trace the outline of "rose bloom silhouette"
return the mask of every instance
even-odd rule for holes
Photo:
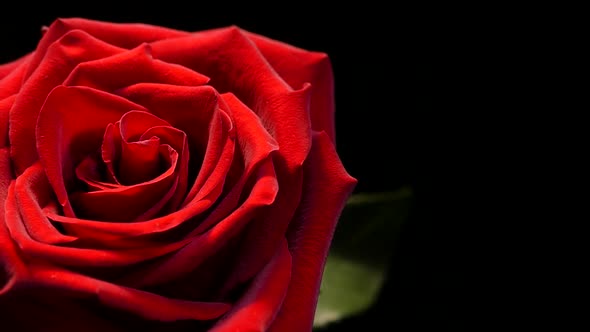
[[[333,77],[329,58],[323,53],[311,52],[233,27],[191,33],[151,25],[114,23],[74,18],[57,20],[44,30],[36,50],[13,62],[0,65],[0,323],[2,330],[41,331],[311,331],[324,263],[339,214],[357,182],[346,173],[335,150]]]

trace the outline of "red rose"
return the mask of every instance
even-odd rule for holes
[[[345,171],[334,149],[334,109],[331,64],[325,54],[305,51],[234,27],[191,33],[141,24],[117,24],[75,18],[58,20],[45,30],[36,50],[20,59],[0,66],[0,325],[2,330],[41,331],[202,331],[311,331],[323,266],[336,222],[346,199],[356,183]]]

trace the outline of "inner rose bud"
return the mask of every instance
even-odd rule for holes
[[[122,116],[120,120],[107,126],[99,152],[85,158],[76,168],[76,176],[85,186],[70,195],[77,215],[93,220],[140,221],[176,210],[186,193],[186,186],[178,186],[179,175],[187,173],[189,154],[187,138],[185,133],[173,127],[167,122],[152,114],[142,111],[129,111]],[[137,200],[138,195],[142,200]]]

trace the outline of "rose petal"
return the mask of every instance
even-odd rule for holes
[[[298,205],[302,187],[302,171],[297,172],[289,177],[278,175],[287,173],[287,168],[282,160],[274,158],[274,166],[277,174],[278,188],[289,188],[280,191],[272,205],[267,209],[259,214],[248,226],[242,233],[241,244],[236,254],[236,263],[226,284],[226,291],[237,285],[248,281],[262,269],[276,251],[280,242],[284,235]]]
[[[291,224],[287,236],[290,251],[293,258],[293,270],[288,292],[280,312],[274,322],[270,331],[287,332],[311,331],[322,273],[336,223],[347,199],[356,184],[356,180],[350,177],[345,171],[327,134],[323,133],[314,133],[312,148],[309,156],[304,165],[304,178],[305,188],[303,197],[294,220]]]
[[[121,157],[119,164],[118,178],[124,185],[130,185],[142,183],[154,178],[161,173],[160,162],[160,139],[157,137],[153,137],[144,140],[128,143],[123,141]]]
[[[121,143],[122,139],[120,129],[113,123],[109,123],[105,130],[101,147],[101,157],[106,168],[106,172],[102,174],[107,182],[118,185],[121,184],[117,178],[116,166],[115,165],[121,157]]]
[[[291,275],[291,257],[285,239],[271,260],[252,282],[245,293],[229,312],[210,330],[214,332],[253,331],[266,331],[281,307],[284,298],[287,292]]]
[[[68,193],[74,189],[74,167],[88,155],[96,151],[100,146],[104,131],[108,124],[116,122],[124,114],[131,110],[145,110],[142,106],[133,103],[123,98],[86,87],[69,87],[57,86],[48,96],[39,115],[36,137],[40,160],[57,197],[64,210],[65,216],[75,216],[68,198]]]
[[[207,139],[211,122],[217,116],[218,100],[218,96],[216,90],[210,86],[180,86],[152,83],[140,83],[118,90],[115,93],[135,103],[143,105],[148,109],[150,113],[167,122],[173,127],[185,132],[190,140],[189,144],[198,148],[201,155],[208,148]]]
[[[203,320],[215,319],[229,310],[230,305],[216,302],[197,302],[172,299],[135,289],[127,288],[61,269],[47,266],[33,266],[31,270],[31,282],[43,288],[48,288],[75,295],[85,297],[89,295],[96,296],[105,306],[133,313],[146,319],[158,321],[173,321],[186,319]]]
[[[146,131],[153,127],[160,126],[170,126],[170,124],[164,120],[148,112],[142,111],[130,111],[125,113],[118,122],[121,136],[122,139],[127,142],[137,141]]]
[[[94,20],[90,20],[82,18],[59,18],[52,23],[46,30],[35,52],[35,56],[31,62],[31,66],[37,66],[45,54],[50,45],[67,33],[73,30],[82,30],[98,39],[119,47],[129,49],[136,47],[140,44],[157,40],[185,35],[187,33],[162,27],[144,24],[102,22]]]
[[[256,45],[263,55],[273,68],[291,87],[296,88],[300,87],[309,82],[312,87],[310,99],[310,113],[312,129],[315,131],[325,131],[332,140],[333,145],[335,141],[334,96],[334,88],[332,68],[330,60],[327,54],[319,52],[312,52],[305,50],[254,33],[244,32]]]
[[[184,246],[189,242],[187,240],[160,246],[136,249],[120,250],[110,250],[86,249],[58,246],[37,242],[31,238],[27,230],[22,221],[21,214],[15,198],[14,180],[9,187],[5,207],[5,215],[6,225],[11,237],[18,246],[23,255],[37,259],[55,263],[61,265],[91,267],[102,267],[125,266],[141,262],[168,254]]]
[[[6,148],[0,148],[0,248],[3,250],[0,250],[0,298],[11,290],[18,278],[26,273],[26,268],[22,260],[19,256],[18,250],[11,238],[10,234],[6,225],[5,204],[12,175],[9,150]]]
[[[0,147],[3,147],[9,145],[8,135],[9,129],[9,111],[13,104],[16,97],[16,95],[13,95],[0,100]]]
[[[132,50],[119,53],[109,57],[81,63],[75,68],[64,82],[63,85],[70,86],[80,85],[92,87],[101,90],[110,92],[138,83],[162,83],[174,85],[181,85],[196,86],[206,84],[209,80],[207,77],[185,67],[160,61],[153,58],[151,54],[151,48],[148,44],[143,44]]]
[[[120,147],[121,150],[118,159],[118,173],[117,178],[119,183],[126,184],[135,184],[147,181],[154,178],[161,173],[159,154],[160,155],[159,147],[161,143],[159,138],[155,137],[140,138],[146,131],[155,126],[170,126],[167,122],[147,112],[131,111],[122,116],[116,126],[119,127]],[[182,150],[178,151],[179,154]]]
[[[0,64],[0,80],[1,80],[6,76],[19,67],[23,64],[28,62],[31,57],[30,53],[21,57],[10,62],[4,64]]]
[[[172,197],[168,203],[168,209],[169,213],[177,210],[186,193],[188,185],[189,150],[186,134],[183,132],[175,128],[163,126],[156,126],[147,130],[140,138],[142,140],[148,137],[158,137],[160,141],[165,143],[180,153],[180,155],[176,170],[178,184],[173,197]]]
[[[56,245],[68,243],[76,240],[76,237],[61,234],[51,223],[43,213],[42,207],[48,204],[53,198],[53,193],[42,166],[37,162],[16,179],[15,188],[15,195],[17,203],[20,207],[22,221],[32,239],[39,242]]]
[[[62,82],[76,65],[81,62],[106,57],[122,51],[120,49],[105,43],[94,38],[82,31],[76,30],[68,33],[50,45],[38,66],[31,63],[28,69],[35,69],[22,87],[15,101],[10,113],[10,129],[9,133],[11,145],[11,151],[16,174],[20,174],[38,159],[35,138],[35,130],[40,109],[51,90]]]
[[[127,49],[133,48],[143,43],[157,40],[165,38],[170,38],[186,34],[186,32],[182,32],[171,29],[143,24],[114,23],[78,18],[56,19],[45,32],[37,47],[31,60],[30,68],[26,77],[29,77],[42,60],[46,53],[53,43],[72,31],[78,30],[83,31],[97,39],[116,46]]]
[[[99,190],[112,189],[120,187],[121,185],[116,183],[106,182],[99,180],[103,174],[99,171],[100,165],[97,161],[97,158],[94,156],[87,156],[76,168],[76,177],[81,181],[87,186],[87,191],[94,191]]]
[[[243,167],[240,178],[210,215],[193,230],[188,236],[192,236],[203,233],[222,219],[230,214],[236,208],[240,198],[243,194],[242,190],[246,182],[250,177],[254,168],[257,167],[262,160],[270,156],[270,154],[278,149],[278,145],[272,136],[265,130],[257,116],[231,93],[226,93],[221,96],[224,103],[231,114],[235,124],[236,130],[236,135],[243,160]]]
[[[8,97],[12,95],[17,93],[21,88],[23,83],[23,78],[26,70],[28,66],[28,62],[31,56],[26,56],[10,64],[4,68],[0,67],[0,72],[2,69],[6,70],[5,74],[0,73],[0,100]]]

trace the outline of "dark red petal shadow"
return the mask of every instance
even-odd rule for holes
[[[133,313],[147,319],[159,321],[173,321],[185,319],[205,320],[217,318],[226,312],[231,306],[225,303],[207,302],[197,302],[166,298],[155,294],[121,286],[92,278],[55,267],[45,266],[31,266],[31,283],[44,287],[61,290],[62,292],[78,294],[78,296],[86,296],[91,295],[96,296],[101,303],[108,307],[115,308]]]
[[[4,147],[9,145],[8,135],[9,129],[9,111],[13,104],[16,97],[16,94],[11,96],[0,100],[0,147]]]
[[[291,275],[292,262],[290,254],[285,240],[284,239],[276,253],[266,266],[261,271],[252,282],[249,287],[234,306],[211,330],[211,332],[255,331],[266,331],[271,324],[275,316],[280,309],[288,288]]]

